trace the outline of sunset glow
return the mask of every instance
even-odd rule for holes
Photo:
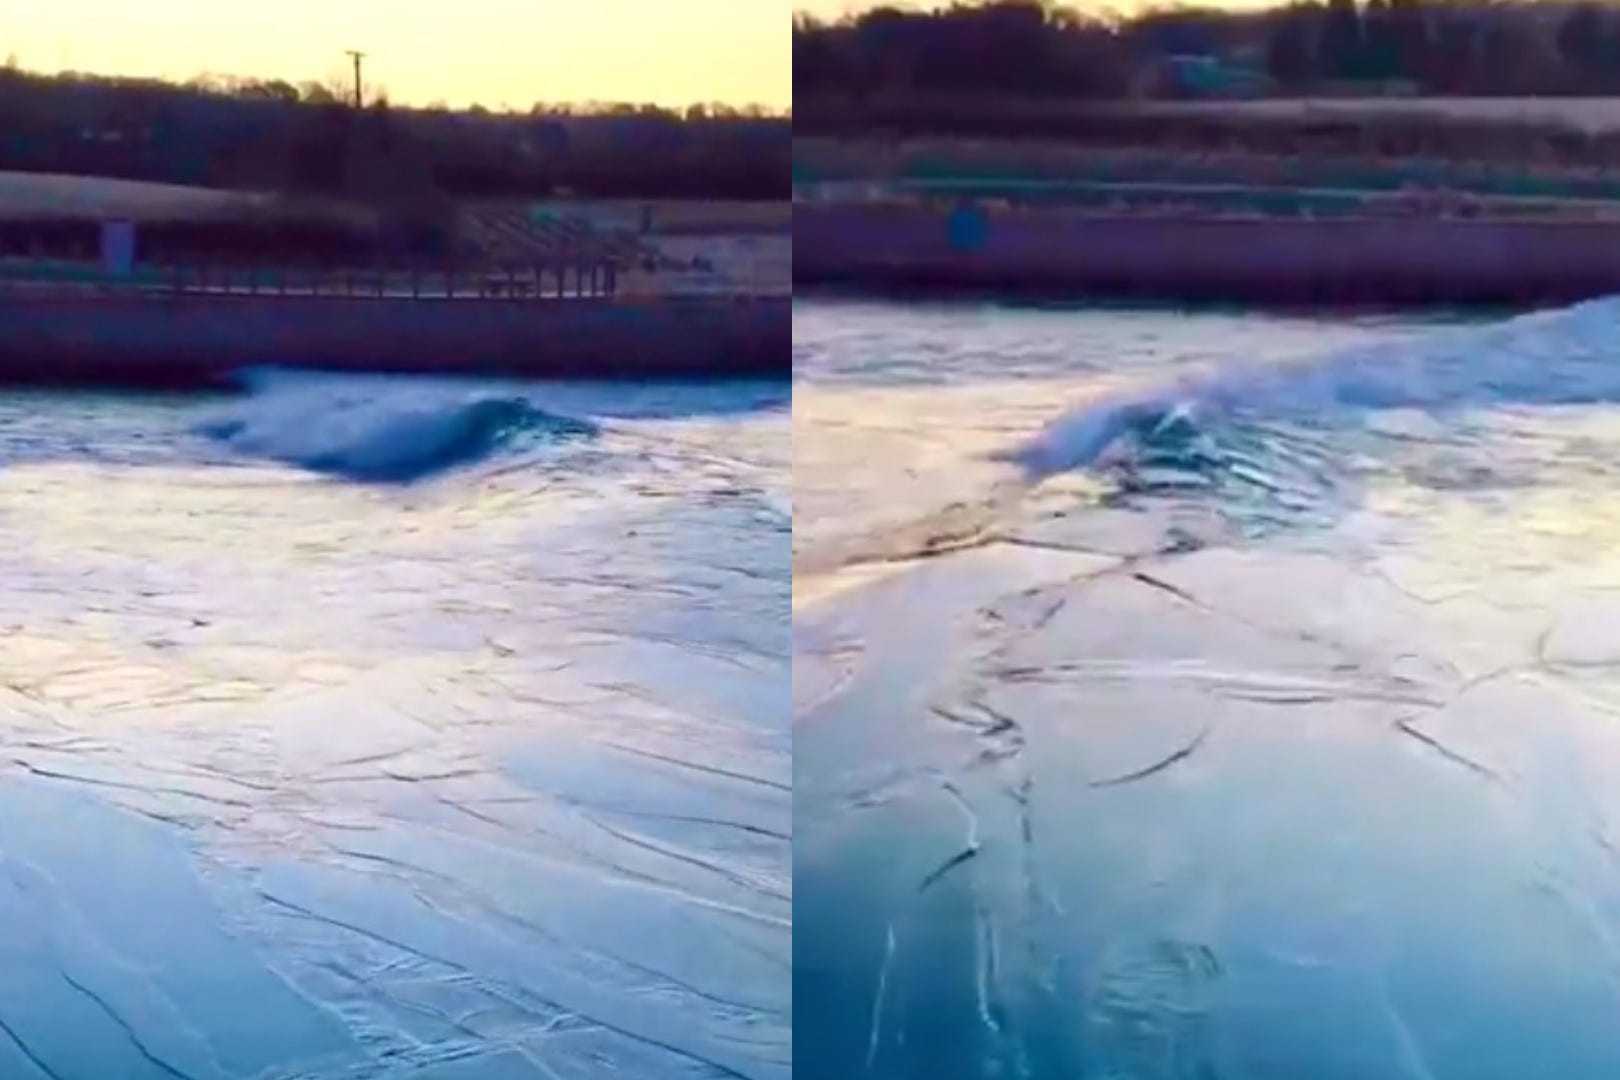
[[[348,76],[346,49],[366,50],[366,79],[401,103],[528,107],[536,102],[654,102],[667,105],[718,102],[786,107],[791,101],[790,41],[785,29],[789,9],[766,0],[691,0],[678,4],[646,0],[597,0],[562,3],[473,0],[451,5],[374,0],[286,0],[278,5],[224,4],[199,0],[56,0],[46,3],[0,1],[0,57],[13,57],[24,68],[187,79],[204,73],[323,82]]]

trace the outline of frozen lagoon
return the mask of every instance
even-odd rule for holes
[[[1620,1066],[1616,933],[1620,928],[1620,771],[1616,517],[1608,497],[1620,464],[1612,303],[1481,326],[1311,323],[1249,316],[860,306],[802,311],[794,447],[796,506],[808,531],[794,558],[821,580],[794,584],[797,1070],[806,1077],[1610,1077]],[[861,456],[860,439],[879,445],[853,531],[803,510],[835,486],[814,464]],[[995,450],[1074,450],[1051,475],[1016,476]],[[1166,407],[1121,425],[1107,455],[1086,449],[1100,417],[1147,400]]]
[[[282,377],[233,399],[18,395],[0,405],[0,597],[0,1075],[8,1078],[281,1077],[786,1077],[791,1075],[791,829],[788,713],[788,437],[784,387],[742,386],[642,390]],[[380,483],[392,445],[411,484]],[[419,457],[424,444],[444,450],[439,469]]]

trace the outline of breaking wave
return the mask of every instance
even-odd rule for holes
[[[1427,472],[1466,469],[1469,484],[1506,482],[1511,463],[1492,461],[1473,421],[1504,410],[1620,402],[1620,299],[1602,299],[1563,309],[1415,333],[1408,338],[1322,352],[1297,359],[1230,363],[1097,391],[1022,440],[989,455],[1013,470],[984,491],[964,491],[954,504],[911,521],[841,538],[795,554],[795,573],[825,574],[858,564],[907,561],[1030,535],[1031,523],[1057,522],[1039,534],[1060,534],[1090,508],[1100,505],[1164,511],[1193,504],[1220,520],[1222,534],[1251,536],[1333,520],[1355,501],[1369,474],[1393,465]],[[1165,533],[1141,540],[1145,550],[1182,543],[1168,524]],[[1065,475],[1085,480],[1083,488],[1048,482]],[[1461,465],[1447,457],[1462,450]]]
[[[518,392],[486,387],[471,389],[436,380],[258,371],[242,377],[250,394],[198,425],[200,432],[240,454],[277,461],[324,474],[370,483],[407,483],[517,447],[592,439],[600,429],[589,420],[547,412]]]
[[[1354,423],[1380,410],[1406,409],[1444,413],[1491,407],[1565,405],[1620,401],[1620,299],[1603,299],[1555,311],[1534,313],[1487,326],[1458,328],[1404,342],[1356,348],[1286,363],[1233,365],[1100,396],[1063,414],[1030,439],[998,455],[1035,481],[1066,471],[1105,468],[1141,457],[1200,451],[1237,429],[1282,423],[1314,425]]]

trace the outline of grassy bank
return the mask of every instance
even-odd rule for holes
[[[1375,99],[1092,105],[1027,102],[929,103],[872,107],[858,117],[810,108],[793,150],[795,184],[875,183],[914,191],[1051,201],[1056,184],[1074,188],[1074,200],[1132,210],[1142,205],[1208,202],[1258,212],[1336,211],[1335,203],[1368,204],[1371,211],[1607,215],[1620,205],[1620,99]],[[1301,209],[1271,210],[1277,192],[1310,193],[1311,199],[1280,199]]]
[[[856,103],[842,100],[805,102],[795,117],[794,177],[817,170],[881,176],[882,159],[872,156],[876,147],[920,140],[938,149],[948,142],[955,157],[982,162],[1004,159],[1008,166],[1051,170],[1098,153],[1153,153],[1191,159],[1217,155],[1396,163],[1421,162],[1476,168],[1488,166],[1529,174],[1593,175],[1620,167],[1620,99],[1449,99],[1275,100],[1209,103],[1142,102],[1101,104],[912,97]]]
[[[271,284],[284,282],[287,272],[332,273],[385,266],[433,271],[455,264],[469,274],[477,268],[616,264],[619,292],[636,296],[786,294],[791,288],[791,204],[728,200],[473,200],[449,204],[445,250],[436,253],[402,241],[384,209],[358,202],[79,177],[0,173],[0,283],[97,283],[106,280],[98,265],[101,221],[127,219],[139,224],[138,280],[143,272],[168,281],[174,266],[232,274],[244,281],[259,268]]]

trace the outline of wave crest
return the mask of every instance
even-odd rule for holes
[[[352,480],[376,483],[405,483],[485,458],[520,441],[569,441],[594,437],[600,429],[591,421],[548,413],[518,393],[459,389],[445,383],[376,376],[350,377],[257,372],[244,377],[250,396],[200,425],[200,432],[238,452]]]
[[[1488,326],[1455,328],[1401,342],[1360,347],[1282,364],[1238,364],[1101,396],[1064,413],[1031,438],[997,455],[998,459],[1016,464],[1032,482],[1065,471],[1091,469],[1134,456],[1140,446],[1162,446],[1169,436],[1179,440],[1228,420],[1333,422],[1356,419],[1374,411],[1397,409],[1440,411],[1504,405],[1557,405],[1620,401],[1620,299],[1602,299],[1561,310],[1524,315]]]

